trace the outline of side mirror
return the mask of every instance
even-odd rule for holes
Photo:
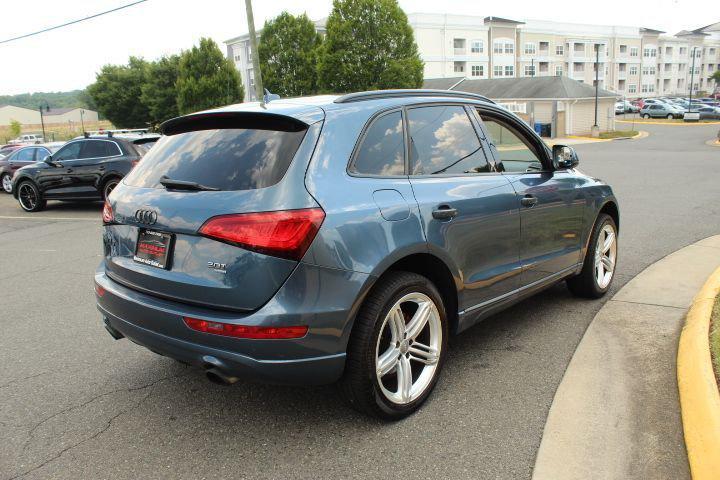
[[[57,167],[61,165],[52,159],[52,155],[47,155],[43,160],[43,162],[50,166]]]
[[[576,152],[572,147],[564,145],[554,145],[552,149],[552,154],[553,168],[556,170],[572,168],[576,167],[579,163],[579,159]]]

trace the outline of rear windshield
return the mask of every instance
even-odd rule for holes
[[[214,129],[188,132],[163,137],[153,146],[138,165],[126,178],[125,183],[139,187],[163,188],[159,180],[165,176],[174,180],[197,182],[202,185],[223,190],[247,190],[267,187],[275,184],[281,180],[288,168],[305,134],[305,130],[293,132],[253,129]]]

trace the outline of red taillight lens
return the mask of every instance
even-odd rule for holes
[[[324,211],[320,208],[241,214],[223,215],[211,218],[205,222],[199,230],[200,234],[214,239],[240,246],[247,249],[270,255],[296,260],[300,260],[312,242],[325,217]]]
[[[101,286],[96,283],[95,286],[95,290],[96,294],[100,297],[103,297],[106,292],[106,290]]]
[[[131,161],[131,169],[136,167],[139,162],[139,160],[135,160]]]
[[[103,224],[108,224],[113,223],[114,219],[112,208],[108,200],[105,200],[102,215]]]
[[[307,326],[266,327],[254,326],[236,325],[204,320],[184,316],[183,320],[188,327],[196,331],[238,338],[257,339],[292,339],[304,337],[308,330]]]

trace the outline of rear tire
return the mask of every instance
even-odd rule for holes
[[[103,198],[103,200],[107,200],[110,194],[115,187],[119,184],[120,180],[119,178],[110,178],[104,183],[102,192]]]
[[[648,114],[643,114],[642,117],[646,119],[649,119],[650,117],[650,115]]]
[[[675,117],[671,114],[668,114],[666,118],[668,119],[672,119]]]
[[[389,272],[379,280],[365,300],[358,313],[348,346],[345,373],[340,383],[341,391],[352,407],[361,412],[387,420],[401,419],[417,410],[427,399],[437,382],[448,348],[448,322],[442,298],[437,289],[427,278],[411,272]]]
[[[570,291],[576,296],[588,298],[600,298],[608,291],[613,281],[617,263],[617,227],[613,218],[606,214],[602,213],[597,217],[590,239],[581,274],[567,279],[567,285]],[[612,234],[612,240],[608,239]]]
[[[12,177],[7,173],[3,173],[0,177],[0,182],[2,186],[3,191],[9,194],[13,193],[12,192]]]
[[[35,184],[31,181],[23,181],[18,186],[18,200],[22,209],[28,212],[37,212],[43,210],[46,205],[46,201]]]

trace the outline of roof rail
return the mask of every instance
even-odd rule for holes
[[[368,91],[352,93],[341,96],[334,100],[334,103],[348,103],[371,100],[391,98],[414,97],[447,97],[480,100],[494,104],[495,102],[488,98],[482,95],[465,92],[449,90],[429,89],[396,89],[392,90],[384,90]]]

